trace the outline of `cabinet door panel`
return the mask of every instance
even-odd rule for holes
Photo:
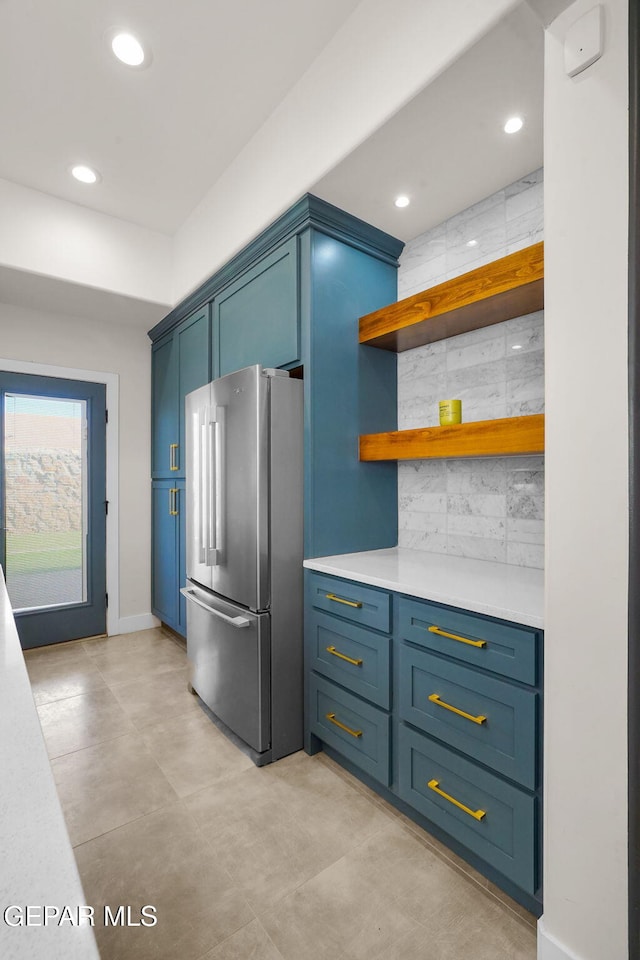
[[[399,653],[399,714],[401,718],[532,790],[536,788],[536,732],[537,694],[508,682],[479,673],[460,664],[402,644]]]
[[[501,872],[528,893],[533,894],[536,888],[535,847],[536,798],[484,770],[401,723],[399,727],[399,792],[401,797],[425,816]]]
[[[207,305],[178,327],[175,336],[178,348],[178,391],[177,395],[179,428],[177,441],[179,445],[175,457],[178,470],[175,475],[181,477],[185,476],[185,453],[184,449],[185,437],[185,395],[210,381],[209,319],[209,306]]]
[[[390,639],[317,611],[311,611],[309,618],[310,639],[312,643],[311,664],[313,669],[387,710],[390,706]]]
[[[312,674],[310,682],[310,725],[313,733],[370,775],[387,786],[390,781],[390,718],[388,714],[350,694],[323,678]]]
[[[186,543],[185,510],[186,501],[185,488],[185,481],[181,480],[176,483],[177,492],[175,496],[175,502],[178,515],[175,519],[177,524],[177,581],[175,586],[177,605],[177,623],[176,628],[177,632],[186,637],[187,624],[186,615],[186,600],[179,590],[186,585]]]
[[[266,367],[279,367],[297,362],[300,355],[299,344],[297,238],[292,238],[258,263],[216,297],[214,304],[214,373],[216,377],[258,363]]]
[[[153,590],[152,605],[153,613],[172,627],[176,627],[178,610],[178,599],[177,584],[178,574],[177,529],[176,501],[179,495],[176,491],[177,485],[171,480],[162,480],[152,483],[152,578]]]
[[[177,443],[179,430],[177,397],[178,387],[178,361],[176,345],[172,335],[152,345],[152,476],[157,477],[168,477],[172,476],[171,463],[171,445]]]
[[[389,594],[374,588],[367,587],[357,582],[343,580],[313,572],[309,578],[309,597],[313,607],[353,621],[363,626],[389,633],[391,618],[391,607]]]
[[[504,621],[498,621],[465,611],[430,602],[401,596],[399,604],[400,638],[445,655],[522,682],[534,685],[537,678],[537,653],[538,631]]]

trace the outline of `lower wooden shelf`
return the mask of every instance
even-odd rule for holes
[[[361,461],[406,460],[411,459],[480,457],[537,454],[544,453],[544,414],[532,415],[441,426],[364,435],[360,435],[359,456]]]

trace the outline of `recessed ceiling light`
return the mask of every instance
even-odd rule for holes
[[[515,116],[508,119],[504,125],[504,131],[509,134],[517,132],[523,127],[523,121],[519,116]]]
[[[400,195],[396,197],[395,202],[396,207],[403,208],[408,206],[410,202],[409,196],[404,195]]]
[[[71,174],[79,181],[86,184],[95,184],[99,179],[99,173],[88,166],[80,164],[81,165],[76,165],[71,168]]]
[[[471,239],[465,244],[469,247],[473,247],[477,245],[478,243],[477,239]]]
[[[147,56],[143,47],[136,37],[128,33],[123,32],[115,35],[110,43],[114,54],[120,61],[130,66],[140,66],[144,64]]]
[[[512,350],[518,350],[522,349],[522,345],[516,344],[514,345],[512,345]]]

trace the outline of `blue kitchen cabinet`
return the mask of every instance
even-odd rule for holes
[[[156,481],[163,477],[167,482],[159,486],[153,485],[152,526],[152,607],[154,614],[182,635],[186,633],[185,599],[178,593],[186,580],[184,543],[185,535],[184,492],[185,461],[184,454],[184,399],[187,394],[210,380],[210,322],[209,309],[208,304],[192,314],[152,346],[152,476]],[[169,497],[177,512],[168,516],[166,508]]]
[[[152,477],[171,476],[175,453],[173,444],[177,443],[178,433],[178,374],[177,353],[173,333],[152,344]]]
[[[184,609],[184,599],[178,591],[184,584],[184,480],[163,479],[152,481],[152,613],[183,636],[186,632]]]
[[[309,753],[324,748],[330,755],[534,913],[541,914],[541,685],[542,631],[306,569],[305,574],[305,747]]]
[[[153,344],[152,351],[152,474],[154,478],[168,477],[184,478],[184,399],[187,393],[210,381],[210,330],[209,309],[208,305],[199,310],[179,324],[176,329]]]
[[[260,362],[265,367],[288,367],[300,362],[300,328],[298,304],[298,274],[297,237],[294,236],[258,262],[216,295],[213,304],[213,328],[212,365],[215,378]]]
[[[304,501],[305,556],[381,548],[397,543],[397,464],[373,464],[358,461],[359,434],[397,428],[396,355],[373,348],[358,346],[358,318],[397,299],[396,272],[403,243],[317,198],[306,195],[148,332],[152,343],[152,477],[177,483],[184,475],[184,395],[212,378],[252,364],[291,369],[304,380]],[[154,555],[154,611],[165,622],[184,633],[183,601],[178,592],[186,572],[180,568],[180,536],[170,548],[166,531],[155,531],[155,523],[166,522],[160,511],[154,517],[154,538],[174,554],[162,560]],[[175,581],[167,573],[167,565],[175,572]],[[176,525],[183,538],[181,516]]]

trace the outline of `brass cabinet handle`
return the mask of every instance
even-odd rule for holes
[[[454,713],[476,724],[482,724],[486,722],[486,716],[480,715],[474,716],[464,711],[441,700],[439,695],[435,693],[428,696],[429,701]]]
[[[170,445],[170,471],[176,471],[180,468],[177,463],[177,456],[178,444],[174,443]]]
[[[440,789],[438,780],[433,779],[428,782],[427,787],[467,814],[476,820],[481,821],[486,815],[486,811],[479,809],[474,811]]]
[[[172,516],[178,516],[177,501],[178,488],[170,488],[169,493],[169,514]]]
[[[355,659],[348,656],[338,651],[335,646],[331,645],[326,647],[326,651],[335,656],[353,665],[360,666],[364,663],[362,659]]]
[[[354,730],[345,725],[338,720],[336,718],[334,713],[326,713],[326,719],[347,733],[355,738],[361,738],[363,731],[361,730]]]
[[[330,600],[356,608],[361,608],[363,604],[360,602],[353,601],[341,598],[332,593],[326,593],[326,598]]]
[[[427,629],[432,633],[464,643],[475,647],[482,648],[486,646],[486,640],[474,640],[447,632],[442,630],[436,626],[431,626]]]

